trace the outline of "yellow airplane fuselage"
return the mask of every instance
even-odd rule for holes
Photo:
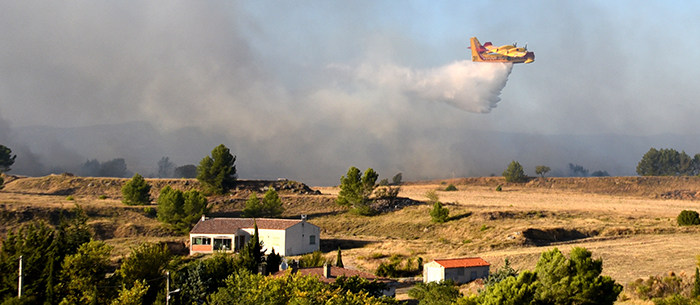
[[[508,45],[500,47],[493,47],[488,42],[486,47],[480,44],[476,37],[472,37],[471,40],[472,61],[477,62],[491,62],[514,63],[529,63],[534,62],[534,52],[527,52],[525,48],[518,48],[512,45]]]

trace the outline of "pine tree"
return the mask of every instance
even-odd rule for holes
[[[122,202],[128,205],[146,205],[151,203],[150,191],[151,187],[140,174],[136,173],[131,180],[126,183],[122,188],[122,193],[123,197]]]
[[[263,207],[260,203],[260,201],[255,192],[252,192],[245,204],[243,211],[243,216],[249,218],[255,218],[263,216]]]
[[[207,156],[200,161],[200,164],[197,168],[197,178],[207,190],[217,194],[222,194],[227,192],[230,188],[234,186],[236,179],[236,167],[235,165],[236,157],[232,155],[227,147],[222,144],[212,150],[212,156]]]
[[[281,200],[277,192],[271,187],[266,193],[262,201],[262,207],[263,215],[269,217],[277,217],[281,216],[284,211],[284,208]]]

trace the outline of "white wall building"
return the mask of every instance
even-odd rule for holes
[[[459,284],[470,282],[479,278],[487,278],[489,275],[490,263],[478,257],[472,258],[438,259],[425,264],[423,271],[423,280],[425,283],[432,282],[438,282],[450,279]]]
[[[211,253],[215,251],[239,251],[250,239],[254,233],[254,227],[257,222],[259,238],[268,254],[274,249],[275,253],[285,256],[291,256],[314,252],[320,248],[320,227],[307,222],[304,217],[298,220],[283,219],[251,218],[208,218],[203,217],[190,232],[190,254],[199,253]]]

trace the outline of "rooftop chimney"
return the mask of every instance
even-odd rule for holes
[[[326,278],[331,278],[331,265],[329,264],[324,264],[323,267],[323,276]]]
[[[303,221],[307,221],[307,215],[303,214],[301,216],[301,220]]]
[[[201,220],[201,221],[205,221],[206,219],[205,215],[203,214],[202,213]]]

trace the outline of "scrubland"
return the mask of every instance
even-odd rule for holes
[[[398,196],[413,199],[415,204],[373,217],[353,215],[335,204],[338,187],[315,187],[321,194],[312,194],[300,186],[279,191],[285,207],[284,217],[295,218],[303,214],[309,215],[309,221],[322,228],[322,248],[330,258],[338,247],[342,248],[345,265],[371,272],[381,263],[393,256],[414,264],[419,257],[425,262],[435,258],[479,256],[492,263],[494,270],[508,257],[516,269],[533,269],[541,252],[557,247],[566,253],[573,247],[585,247],[604,262],[604,273],[624,285],[638,278],[671,272],[693,275],[700,250],[700,227],[678,227],[675,217],[683,210],[700,210],[700,177],[679,177],[531,178],[528,182],[519,184],[505,183],[501,177],[489,177],[403,183]],[[114,253],[116,259],[127,253],[130,246],[145,241],[166,241],[184,243],[187,238],[160,224],[149,207],[125,205],[121,203],[121,186],[128,179],[88,178],[56,175],[36,178],[7,177],[4,189],[0,190],[0,235],[28,221],[42,220],[56,225],[61,215],[78,203],[88,212],[95,236],[116,247]],[[230,194],[209,198],[212,216],[239,216],[247,196],[268,182],[245,182]],[[442,224],[431,223],[425,193],[435,189],[440,199],[450,211],[450,220]],[[196,180],[178,179],[146,179],[153,186],[152,197],[156,197],[160,188],[166,184],[184,190],[200,187]],[[456,185],[457,191],[443,191],[448,184]],[[502,185],[502,191],[495,191],[497,185]]]

